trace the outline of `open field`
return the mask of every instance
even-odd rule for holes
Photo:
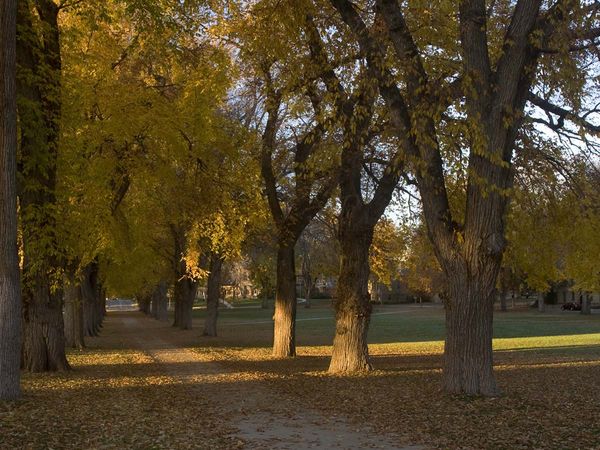
[[[333,325],[332,313],[324,301],[319,307],[298,310],[298,357],[290,360],[274,360],[270,358],[271,311],[252,308],[220,310],[219,338],[200,338],[203,310],[196,311],[195,331],[180,331],[136,313],[110,313],[101,337],[88,339],[90,349],[69,354],[75,370],[69,373],[24,376],[25,399],[0,408],[0,448],[298,448],[298,436],[307,436],[308,430],[316,429],[315,442],[325,442],[333,436],[346,439],[346,448],[377,447],[394,449],[416,444],[428,448],[538,448],[551,449],[600,448],[600,315],[584,316],[577,313],[516,311],[496,315],[494,347],[498,380],[505,395],[494,399],[451,397],[440,392],[443,339],[443,311],[437,307],[385,306],[375,308],[370,335],[374,371],[364,375],[344,377],[326,375]],[[352,429],[369,441],[352,444]],[[165,350],[177,356],[165,357]]]

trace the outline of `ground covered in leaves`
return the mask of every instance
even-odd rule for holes
[[[23,375],[24,400],[0,404],[0,448],[92,448],[97,449],[130,448],[270,448],[252,440],[252,434],[240,435],[235,415],[256,428],[253,420],[269,428],[269,417],[305,422],[304,427],[331,417],[341,418],[357,430],[371,429],[374,448],[383,437],[401,448],[406,445],[451,449],[600,449],[600,315],[584,318],[578,315],[510,313],[497,319],[495,347],[496,374],[504,395],[494,399],[452,397],[440,392],[442,342],[436,339],[444,312],[427,310],[409,312],[401,319],[382,309],[374,320],[371,350],[375,371],[359,376],[330,376],[326,373],[331,347],[323,344],[329,339],[329,329],[321,320],[330,321],[329,313],[317,310],[300,313],[299,342],[298,357],[290,360],[272,360],[269,347],[271,324],[256,314],[266,315],[270,312],[222,313],[219,338],[200,338],[201,316],[195,321],[196,330],[183,332],[131,312],[110,316],[100,338],[87,339],[91,348],[68,355],[74,370],[68,373]],[[423,334],[418,341],[403,335],[402,327],[417,324]],[[185,359],[175,353],[170,360],[156,356],[170,348],[185,350]],[[281,436],[282,448],[297,448],[296,444],[285,447],[286,436]]]
[[[23,401],[0,403],[0,449],[149,449],[162,448],[193,449],[240,448],[241,442],[231,437],[225,419],[220,417],[209,396],[202,393],[202,384],[197,387],[201,391],[191,396],[190,387],[169,375],[144,352],[126,348],[132,344],[116,328],[119,324],[108,320],[102,337],[87,339],[92,348],[68,354],[73,368],[71,372],[47,374],[23,374]]]
[[[325,414],[343,414],[356,424],[367,424],[383,435],[394,432],[399,441],[446,449],[600,449],[600,314],[587,317],[556,312],[541,316],[524,310],[498,315],[496,335],[507,336],[494,340],[497,379],[504,394],[498,398],[458,398],[441,393],[443,342],[437,341],[382,343],[369,345],[375,370],[365,375],[347,377],[330,376],[326,373],[331,347],[310,345],[300,347],[296,359],[272,361],[269,348],[263,346],[233,347],[233,328],[224,327],[220,341],[212,342],[212,350],[198,348],[199,352],[212,351],[212,356],[234,372],[253,374],[284,394],[296,397],[298,404],[309,405]],[[406,323],[443,320],[443,312],[424,311],[411,314]],[[256,343],[263,339],[262,335],[252,337],[252,332],[245,327],[245,338]],[[372,339],[385,341],[386,329]],[[431,326],[432,333],[437,333],[436,326]]]

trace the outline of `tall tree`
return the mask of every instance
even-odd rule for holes
[[[333,145],[329,130],[333,115],[323,91],[314,80],[312,62],[306,57],[308,48],[302,30],[292,25],[304,15],[302,8],[282,9],[277,1],[268,0],[257,2],[232,2],[223,14],[229,24],[230,36],[240,47],[240,59],[246,69],[243,74],[249,93],[248,107],[253,120],[247,121],[249,127],[261,133],[259,158],[264,185],[264,192],[277,233],[276,276],[273,353],[274,357],[289,357],[296,355],[295,336],[297,300],[296,285],[295,246],[302,232],[328,200],[336,186],[339,146]],[[285,70],[292,66],[295,70]]]
[[[6,0],[0,6],[0,158],[0,400],[14,400],[20,396],[21,313],[21,307],[18,256],[17,251],[17,194],[16,190],[17,128],[16,78],[16,26],[17,0]]]
[[[373,3],[353,2],[349,0],[329,0],[344,25],[333,25],[343,34],[350,33],[350,45],[357,45],[369,69],[369,77],[377,87],[406,162],[405,167],[414,177],[422,202],[427,230],[445,277],[446,297],[446,333],[444,364],[444,387],[451,393],[495,395],[499,392],[493,372],[492,343],[493,306],[496,281],[505,247],[505,215],[510,198],[514,149],[526,120],[527,100],[552,114],[553,104],[543,98],[548,93],[559,93],[579,106],[584,86],[591,79],[589,63],[593,63],[599,16],[596,2],[524,0],[486,4],[483,0],[465,0],[457,3],[439,2],[424,15],[395,0],[377,0]],[[466,189],[460,210],[452,209],[446,183],[444,157],[455,147],[466,151]],[[557,115],[573,119],[585,133],[586,124],[580,109]],[[452,127],[457,123],[463,124],[458,132]],[[575,80],[566,84],[565,76]]]
[[[267,92],[266,109],[268,116],[262,141],[261,166],[269,206],[278,231],[277,266],[277,275],[275,300],[273,355],[277,357],[295,356],[295,323],[297,302],[295,256],[295,246],[302,232],[319,211],[325,206],[337,183],[337,177],[325,170],[323,174],[313,168],[311,160],[318,151],[325,133],[325,125],[319,117],[321,105],[316,92],[309,93],[315,111],[316,123],[292,145],[294,183],[289,194],[290,197],[283,207],[278,190],[278,178],[273,166],[273,160],[277,150],[277,132],[280,120],[280,110],[283,93],[274,87],[270,67],[265,70],[265,82]]]
[[[340,210],[338,220],[338,238],[340,245],[340,265],[337,289],[336,310],[336,328],[329,371],[333,373],[357,372],[370,369],[367,339],[371,308],[368,286],[370,274],[369,255],[375,228],[387,207],[400,180],[400,168],[403,161],[400,150],[390,150],[388,138],[382,131],[386,128],[385,120],[377,104],[377,90],[368,77],[369,66],[359,63],[350,79],[340,77],[327,51],[325,36],[321,35],[313,16],[307,15],[305,24],[311,58],[316,68],[316,73],[322,80],[329,94],[334,100],[339,120],[338,125],[343,137],[339,180],[340,194]],[[358,57],[350,50],[342,55],[345,60],[354,60]],[[350,83],[353,87],[352,91],[347,88]]]
[[[20,126],[20,188],[19,195],[22,230],[23,254],[23,368],[31,371],[64,370],[69,368],[65,353],[61,287],[62,253],[56,235],[56,175],[61,113],[61,55],[58,19],[60,7],[51,0],[19,1],[18,18],[17,57],[20,70],[17,78]]]

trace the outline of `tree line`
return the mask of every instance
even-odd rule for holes
[[[167,291],[171,290],[175,305],[174,326],[187,330],[192,324],[192,306],[200,284],[207,285],[207,317],[204,335],[215,336],[223,263],[247,257],[256,281],[266,287],[275,274],[274,357],[295,356],[296,282],[298,251],[302,252],[302,270],[309,274],[306,247],[312,228],[335,237],[333,266],[337,267],[336,329],[329,372],[344,373],[370,370],[367,337],[371,308],[369,278],[388,277],[390,253],[403,253],[402,264],[413,269],[415,283],[434,282],[445,306],[444,388],[452,394],[495,395],[499,393],[493,372],[492,329],[494,302],[508,272],[520,274],[534,288],[544,289],[551,280],[572,279],[583,290],[598,289],[599,210],[597,72],[600,5],[591,1],[555,0],[424,2],[326,0],[229,2],[112,0],[104,3],[70,0],[15,0],[2,3],[1,171],[0,360],[0,398],[18,397],[19,367],[30,371],[69,370],[65,347],[81,347],[101,329],[107,294],[133,295],[155,317],[165,319]],[[393,223],[390,205],[407,221],[401,227]],[[313,227],[316,220],[328,230]]]

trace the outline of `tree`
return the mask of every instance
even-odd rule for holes
[[[316,93],[312,94],[311,99],[316,116],[315,123],[292,147],[293,159],[293,170],[295,181],[290,197],[285,208],[281,205],[277,189],[277,180],[273,167],[273,158],[276,151],[276,135],[279,121],[280,105],[283,93],[274,88],[270,72],[271,68],[267,68],[265,75],[266,79],[268,119],[263,136],[261,160],[261,166],[267,198],[278,233],[277,268],[277,279],[275,305],[273,355],[277,357],[295,356],[295,323],[297,299],[296,294],[295,246],[302,232],[330,197],[337,181],[333,174],[320,174],[311,167],[314,156],[322,142],[325,126],[319,119],[320,107]],[[314,190],[317,194],[311,195]]]
[[[229,85],[228,60],[226,53],[210,44],[205,35],[198,34],[198,26],[206,21],[206,12],[193,2],[175,5],[168,13],[161,2],[133,2],[114,0],[101,5],[81,4],[75,14],[64,17],[65,81],[67,85],[60,176],[63,240],[68,243],[68,253],[87,293],[100,293],[102,284],[112,292],[137,296],[150,312],[165,318],[165,283],[172,284],[175,302],[175,326],[191,328],[192,308],[199,280],[207,273],[202,260],[208,248],[199,249],[197,241],[207,237],[197,233],[197,224],[215,212],[223,198],[221,192],[240,194],[226,184],[241,171],[222,159],[224,141],[229,155],[239,142],[227,135],[233,127],[223,112],[225,95]],[[251,184],[250,166],[246,165],[244,180]]]
[[[340,210],[338,220],[338,238],[340,245],[340,267],[337,290],[336,309],[336,329],[329,371],[333,373],[355,372],[370,369],[367,342],[367,335],[371,311],[368,283],[370,274],[369,255],[375,227],[391,201],[394,191],[400,180],[399,166],[402,160],[398,152],[389,150],[390,138],[382,131],[386,126],[376,101],[376,91],[367,76],[368,67],[362,63],[350,79],[341,78],[335,70],[326,48],[326,44],[312,16],[308,14],[304,20],[309,43],[310,55],[328,93],[334,100],[339,120],[338,124],[343,138],[339,179],[340,195]],[[354,53],[351,49],[344,59],[355,59]],[[345,84],[353,85],[354,89],[349,91]]]
[[[17,42],[18,74],[17,81],[20,128],[20,145],[19,176],[21,180],[19,196],[23,249],[23,351],[22,364],[25,369],[31,371],[63,370],[70,369],[65,354],[61,283],[63,254],[56,236],[56,167],[60,130],[61,102],[61,58],[58,19],[60,7],[51,0],[19,1]]]
[[[209,260],[209,272],[207,282],[206,299],[207,309],[203,335],[206,336],[217,336],[217,327],[218,307],[221,291],[221,279],[222,267],[224,259],[221,255],[214,251],[210,253]]]
[[[16,26],[17,0],[7,0],[0,5],[0,77],[2,81],[0,89],[0,400],[13,400],[20,397],[21,308],[17,246],[17,190],[16,186],[17,130],[16,79]]]
[[[430,296],[439,295],[444,296],[444,285],[442,272],[426,233],[425,226],[420,222],[410,233],[408,246],[403,266],[403,271],[402,278],[406,283],[409,289],[417,293],[422,293]]]
[[[600,290],[600,268],[598,262],[597,255],[600,250],[600,243],[598,237],[600,233],[600,208],[598,207],[600,198],[600,172],[597,163],[587,164],[584,158],[579,157],[573,165],[570,172],[577,181],[576,188],[566,191],[560,200],[559,209],[563,211],[562,236],[560,251],[561,258],[559,265],[563,278],[574,282],[573,288],[582,291],[582,314],[591,314],[591,292],[596,292]]]
[[[379,91],[403,156],[402,169],[412,174],[420,195],[429,237],[445,277],[446,297],[446,334],[444,361],[444,387],[450,393],[478,395],[495,395],[499,392],[492,369],[492,323],[496,281],[505,247],[505,214],[509,205],[514,151],[527,116],[526,105],[528,101],[552,114],[552,104],[543,98],[546,92],[560,93],[577,106],[586,81],[591,79],[588,63],[593,57],[594,39],[597,35],[598,10],[596,4],[559,0],[548,5],[539,0],[521,0],[517,2],[493,2],[489,5],[480,0],[466,0],[458,3],[440,2],[425,15],[394,0],[380,0],[360,6],[348,0],[329,0],[344,25],[332,24],[350,43],[359,47],[368,68],[368,76]],[[452,209],[446,185],[444,157],[456,148],[466,151],[466,190],[461,210]],[[584,133],[589,128],[578,110],[558,115],[573,119]],[[579,76],[567,87],[563,80],[575,73]]]
[[[262,226],[256,227],[253,232],[249,234],[244,245],[244,251],[249,259],[249,263],[248,267],[251,279],[255,286],[260,287],[260,294],[262,298],[261,307],[264,309],[268,308],[269,298],[273,298],[276,281],[276,242],[274,238],[275,231],[271,228],[275,227],[264,220]]]
[[[325,207],[307,227],[302,234],[297,245],[300,262],[299,267],[301,268],[300,273],[302,277],[306,308],[311,308],[311,292],[314,287],[316,282],[319,277],[331,277],[336,276],[339,269],[339,247],[337,239],[337,228],[335,224],[336,218],[334,209],[330,204]]]
[[[383,284],[384,286],[391,287],[393,281],[399,278],[401,265],[403,259],[406,253],[406,246],[407,240],[406,231],[384,216],[378,223],[375,228],[373,241],[370,251],[370,261],[372,286],[371,293],[372,301],[382,301],[379,297],[379,284]]]

